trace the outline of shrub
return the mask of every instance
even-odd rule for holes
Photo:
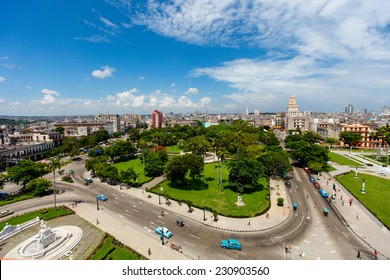
[[[277,205],[279,206],[283,206],[284,204],[284,199],[280,197],[278,198],[277,199]]]

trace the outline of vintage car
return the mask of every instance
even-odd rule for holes
[[[169,238],[173,235],[171,231],[168,228],[159,226],[155,229],[155,232],[161,236],[166,237],[164,238]]]
[[[221,247],[225,249],[229,249],[240,250],[242,249],[241,245],[238,240],[234,239],[228,239],[226,240],[222,240],[221,243]]]

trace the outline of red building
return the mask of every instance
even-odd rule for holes
[[[152,128],[160,128],[162,127],[163,119],[163,113],[158,111],[159,110],[154,110],[152,114]]]

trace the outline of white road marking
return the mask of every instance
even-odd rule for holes
[[[112,202],[117,203],[119,204],[120,202],[115,200]]]
[[[244,255],[245,255],[247,254],[240,251],[237,251],[237,253]]]
[[[304,242],[311,243],[310,241],[306,240],[304,240]]]
[[[329,241],[324,244],[329,244],[333,243]]]
[[[187,242],[183,242],[193,247],[196,246]]]
[[[276,236],[276,238],[281,238],[288,235],[292,233],[300,227],[304,219],[303,216],[301,220],[301,221],[297,227],[293,230],[286,234],[281,236]]]
[[[330,251],[330,253],[336,253],[336,251]]]
[[[164,224],[166,223],[160,220],[156,220],[163,224]]]
[[[190,234],[190,236],[194,237],[195,238],[200,239],[200,237]]]
[[[125,212],[129,212],[129,210],[125,209]]]

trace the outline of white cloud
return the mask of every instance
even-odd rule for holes
[[[172,84],[169,86],[174,87],[177,85],[175,83],[170,83]]]
[[[42,101],[42,104],[48,104],[52,103],[56,101],[56,98],[52,95],[45,95]]]
[[[142,80],[146,79],[143,77],[145,76],[141,76],[137,79]]]
[[[112,72],[113,74],[116,70],[117,69],[107,66],[105,66],[101,68],[103,70],[95,70],[92,72],[92,76],[96,78],[103,79],[104,79],[108,77],[112,77]]]
[[[6,79],[4,77],[0,76],[0,83],[6,81]]]
[[[31,90],[33,88],[30,86],[25,86],[26,89]]]
[[[46,89],[47,88],[43,89],[42,88],[41,93],[43,93],[45,95],[52,95],[59,96],[58,92],[54,90]]]
[[[117,25],[113,23],[109,20],[103,17],[98,18],[108,27],[115,29],[118,29],[118,26]]]
[[[189,88],[186,92],[186,94],[198,94],[199,92],[200,91],[196,88]]]
[[[16,65],[12,63],[10,64],[2,63],[1,66],[11,69],[17,68],[16,67]]]
[[[97,43],[107,43],[112,41],[105,36],[99,35],[91,35],[93,36],[85,37],[74,37],[75,40],[88,41],[88,42]]]

